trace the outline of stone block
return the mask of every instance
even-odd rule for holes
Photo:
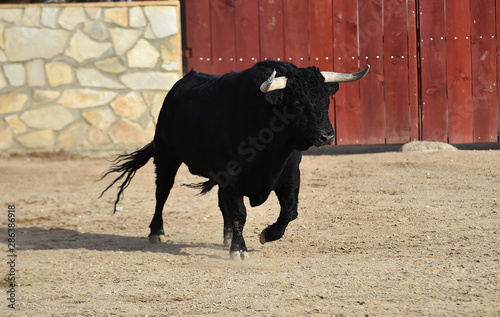
[[[62,96],[58,100],[58,104],[63,105],[69,108],[80,109],[100,106],[108,103],[115,98],[117,94],[115,92],[98,90],[84,89],[67,89],[63,91]]]
[[[76,74],[79,81],[82,86],[91,87],[105,88],[122,89],[126,88],[121,84],[108,77],[104,76],[100,72],[93,68],[82,68],[76,70]]]
[[[40,25],[41,9],[40,7],[32,6],[27,6],[24,10],[24,16],[23,14],[22,24],[23,26],[32,27],[37,27]]]
[[[104,41],[108,39],[109,35],[106,27],[105,24],[99,21],[91,21],[87,23],[86,23],[84,27],[84,32],[93,39],[97,41]]]
[[[131,27],[142,27],[146,26],[147,23],[142,7],[131,7],[129,10],[129,23]]]
[[[143,39],[140,39],[135,47],[128,52],[127,55],[128,66],[132,68],[134,67],[143,68],[155,68],[160,55],[156,48],[147,41]]]
[[[97,61],[95,64],[96,67],[105,72],[116,74],[124,72],[127,69],[122,59],[118,57],[112,57],[110,58],[109,58]]]
[[[79,62],[82,62],[86,60],[99,57],[103,55],[107,50],[111,48],[111,43],[103,43],[97,42],[91,39],[80,30],[79,29],[71,39],[68,47],[65,52],[66,55],[70,57]]]
[[[17,25],[21,25],[23,12],[23,9],[1,9],[0,12],[0,20]]]
[[[14,112],[19,112],[23,107],[28,99],[28,97],[26,94],[22,94],[13,92],[12,93],[4,95],[0,95],[0,114]]]
[[[144,92],[143,95],[146,102],[149,107],[150,110],[150,114],[153,119],[154,123],[157,123],[157,120],[166,95],[166,93],[158,93]]]
[[[85,11],[86,11],[88,17],[92,20],[97,20],[101,18],[102,8],[94,7],[85,7]]]
[[[59,130],[63,128],[76,119],[67,108],[57,105],[59,106],[54,106],[31,110],[26,111],[22,113],[20,117],[23,122],[30,127],[38,129],[48,129]]]
[[[26,63],[27,78],[28,86],[31,87],[36,87],[45,86],[46,84],[46,76],[45,72],[44,63],[43,61],[39,59],[35,59]]]
[[[104,9],[104,22],[109,22],[124,27],[128,26],[128,12],[127,7],[123,7],[121,8],[110,8]]]
[[[75,30],[76,26],[86,21],[86,16],[83,7],[64,7],[58,17],[58,24],[63,28],[69,30]]]
[[[106,130],[115,122],[116,118],[113,112],[108,108],[97,110],[93,110],[85,112],[82,115],[91,125],[102,130]]]
[[[148,106],[150,108],[153,101],[152,101],[154,97],[155,93],[154,92],[146,91],[141,93],[143,94],[142,95],[144,100]]]
[[[54,7],[42,7],[41,18],[41,23],[42,25],[53,29],[58,28],[57,19],[57,17],[59,13],[60,8]]]
[[[55,62],[50,62],[45,65],[45,69],[49,83],[51,87],[56,87],[58,86],[72,83],[74,81],[74,77],[73,73],[72,68],[68,63],[60,61],[53,61]]]
[[[162,68],[167,71],[173,71],[180,70],[182,62],[180,56],[182,55],[181,48],[181,42],[180,35],[178,34],[163,41],[163,43],[161,46]]]
[[[119,28],[110,28],[109,31],[113,45],[116,55],[121,56],[127,52],[130,48],[134,46],[141,35],[142,31],[138,30],[134,30]]]
[[[3,66],[3,70],[4,74],[8,81],[10,85],[16,87],[23,86],[26,82],[26,72],[24,67],[23,64],[17,63],[13,64],[4,64]]]
[[[180,66],[178,61],[177,60],[173,60],[169,62],[163,62],[161,66],[163,70],[170,71],[175,71],[180,69]]]
[[[145,112],[147,108],[140,94],[135,92],[131,92],[124,96],[120,96],[114,99],[110,104],[115,113],[118,115],[131,120],[136,120]]]
[[[19,134],[23,133],[27,131],[27,129],[26,125],[22,122],[18,116],[19,115],[11,115],[4,118],[10,128],[14,134]]]
[[[0,120],[0,149],[7,149],[11,147],[13,143],[12,131],[11,130],[7,125]]]
[[[47,129],[45,130],[37,131],[21,135],[16,137],[16,140],[20,143],[25,147],[33,149],[53,150],[55,142],[54,138],[54,134],[52,130]]]
[[[2,89],[6,87],[7,87],[7,81],[4,76],[2,71],[0,68],[0,89]]]
[[[88,135],[89,126],[83,123],[76,123],[66,128],[57,135],[56,142],[58,148],[67,148],[89,146]]]
[[[182,53],[181,42],[181,37],[180,33],[175,35],[168,38],[163,41],[162,42],[162,56],[164,59],[168,57],[170,57],[170,59],[175,58],[180,54]]]
[[[151,26],[149,23],[146,27],[145,32],[144,30],[143,38],[145,38],[149,40],[155,40],[157,39],[151,28]]]
[[[89,142],[93,145],[101,145],[110,143],[110,141],[106,133],[97,128],[91,127],[90,126],[88,134],[88,138]]]
[[[140,72],[130,73],[123,75],[120,79],[126,86],[132,90],[169,90],[179,79],[179,75],[176,73],[170,73],[150,71],[151,72]]]
[[[59,54],[63,53],[67,40],[69,36],[69,32],[62,30],[56,30],[21,27],[7,28],[4,33],[5,41],[5,52],[9,60],[13,62],[20,61],[25,61],[38,58],[43,58],[50,59]]]
[[[3,48],[5,47],[4,36],[4,32],[5,28],[3,24],[0,24],[0,48],[4,49]]]
[[[113,126],[109,133],[111,140],[115,143],[145,143],[147,139],[144,134],[143,128],[137,123],[133,123],[126,119],[121,119],[118,123]]]
[[[177,16],[177,11],[175,7],[163,7],[152,6],[144,8],[144,12],[150,23],[152,31],[157,38],[164,38],[172,35],[178,33]]]
[[[37,106],[43,104],[54,101],[55,100],[60,96],[60,92],[57,90],[39,90],[35,89],[33,92],[33,96],[32,103],[33,106]]]
[[[152,120],[148,122],[145,132],[145,136],[147,139],[148,140],[153,140],[154,138],[156,127],[155,122],[154,124]]]

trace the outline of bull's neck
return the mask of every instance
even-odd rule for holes
[[[252,146],[258,157],[262,157],[269,164],[281,164],[289,155],[294,149],[294,142],[290,124],[295,116],[291,114],[284,108],[272,108],[272,109],[251,115],[251,128],[245,131],[251,131],[249,135],[244,137],[250,146]]]

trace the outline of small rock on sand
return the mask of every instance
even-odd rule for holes
[[[419,151],[435,151],[450,150],[454,151],[458,149],[457,148],[449,144],[441,142],[429,141],[413,141],[403,145],[401,149],[402,152]]]

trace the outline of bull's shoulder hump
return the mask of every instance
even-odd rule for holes
[[[204,73],[200,73],[193,70],[192,70],[184,77],[191,77],[199,79],[214,80],[218,79],[222,76],[218,75]]]

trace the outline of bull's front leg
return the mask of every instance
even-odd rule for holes
[[[219,207],[222,213],[223,217],[224,226],[223,227],[223,242],[224,246],[228,247],[231,245],[233,236],[233,226],[231,217],[230,208],[226,206],[225,197],[221,190],[219,190],[218,193],[219,203]]]
[[[246,220],[246,208],[245,208],[242,195],[235,194],[232,190],[220,188],[218,193],[219,199],[219,206],[222,212],[224,219],[224,241],[232,234],[230,252],[231,258],[236,259],[240,258],[245,261],[248,257],[248,251],[243,236],[243,231]]]
[[[298,214],[297,210],[298,206],[298,199],[300,183],[300,171],[298,167],[294,167],[286,181],[282,186],[275,190],[277,196],[281,207],[279,216],[276,222],[262,231],[260,237],[260,241],[262,244],[280,239],[284,234],[289,222],[297,218]]]

